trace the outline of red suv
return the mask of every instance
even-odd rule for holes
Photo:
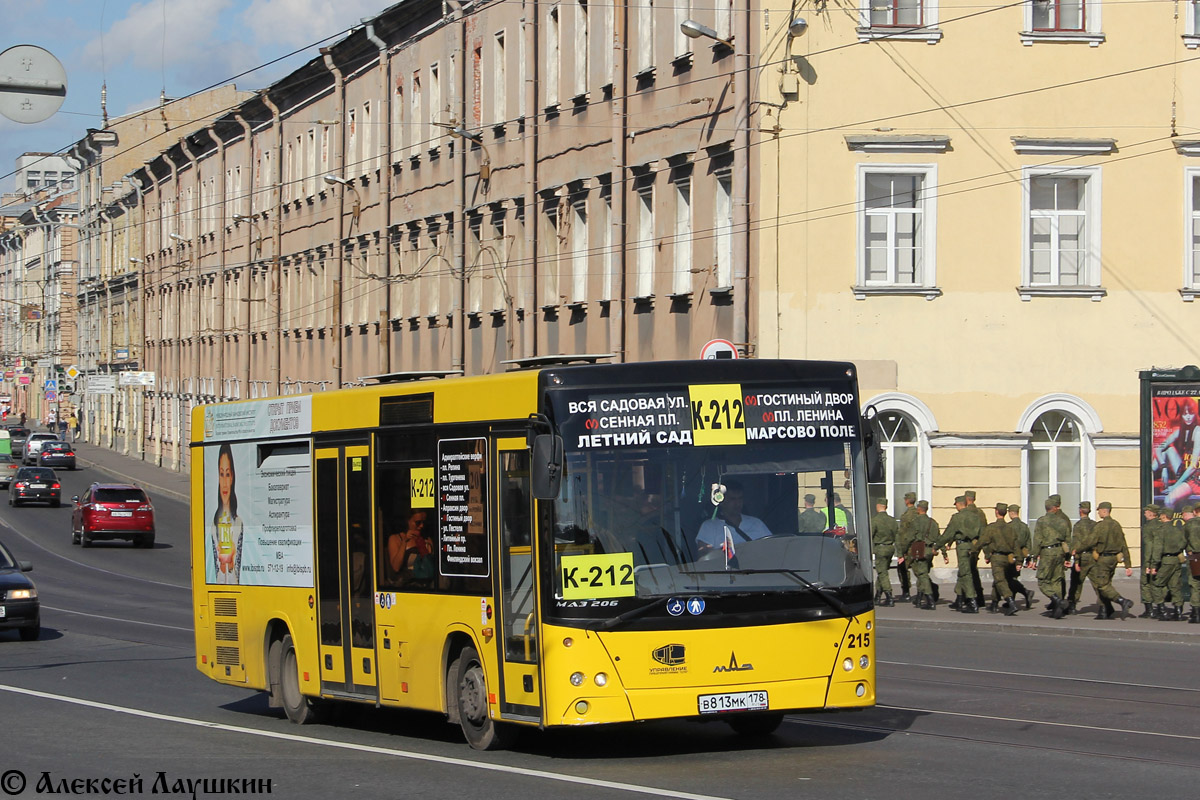
[[[153,547],[155,537],[155,522],[153,506],[145,492],[136,485],[93,483],[83,497],[75,496],[72,520],[72,543],[88,547],[96,539],[124,539],[144,548]]]

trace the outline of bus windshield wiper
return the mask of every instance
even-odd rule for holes
[[[601,630],[605,631],[610,630],[627,621],[645,615],[658,606],[658,605],[667,598],[660,598],[640,606],[608,619],[598,626],[596,630]]]
[[[806,578],[796,569],[741,569],[724,571],[716,574],[784,574],[796,580],[812,591],[828,605],[844,616],[848,616],[857,622],[856,615],[851,612],[848,606],[827,587],[818,585]]]

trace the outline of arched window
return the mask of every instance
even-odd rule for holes
[[[1049,410],[1040,414],[1031,426],[1031,441],[1026,454],[1026,509],[1030,519],[1041,515],[1047,497],[1056,493],[1062,497],[1062,508],[1072,519],[1079,503],[1085,497],[1085,476],[1084,439],[1079,418],[1060,410]]]
[[[880,411],[877,420],[882,436],[882,448],[885,459],[884,481],[867,485],[873,513],[876,498],[887,497],[890,502],[889,512],[896,514],[903,510],[903,495],[910,491],[920,493],[920,436],[914,420],[900,411]]]

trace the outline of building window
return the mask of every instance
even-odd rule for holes
[[[494,35],[492,54],[492,70],[491,117],[490,121],[492,125],[501,125],[506,121],[507,107],[506,92],[507,86],[506,67],[505,34],[502,30]]]
[[[546,92],[545,103],[546,107],[556,106],[559,101],[559,83],[561,67],[560,43],[561,39],[560,20],[560,7],[556,5],[550,9],[546,34]]]
[[[1047,169],[1043,170],[1027,170],[1025,198],[1026,238],[1024,286],[1067,288],[1099,285],[1099,188],[1100,178],[1098,169],[1071,171]]]
[[[634,297],[647,298],[653,295],[653,277],[655,257],[654,194],[653,177],[639,178],[635,187],[637,195],[637,243],[636,272],[634,290]]]
[[[587,0],[577,0],[577,8],[574,39],[574,84],[573,97],[580,97],[585,96],[588,90],[589,68],[589,8]]]
[[[888,512],[895,514],[904,510],[902,498],[909,491],[920,494],[920,462],[919,433],[915,423],[909,416],[897,411],[885,411],[878,414],[877,425],[882,437],[882,448],[884,456],[884,467],[882,480],[868,483],[868,491],[871,501],[869,505],[873,510],[876,499],[886,498],[892,502]]]
[[[714,28],[722,39],[728,40],[733,37],[732,20],[732,0],[717,0],[714,12],[714,19],[715,23]]]
[[[41,171],[29,170],[26,173],[26,184],[27,188],[34,189],[41,187]]]
[[[733,257],[733,231],[734,225],[732,187],[732,173],[730,164],[725,164],[716,170],[716,192],[714,202],[714,259],[716,288],[732,287]]]
[[[1200,292],[1200,169],[1188,169],[1187,173],[1188,179],[1186,184],[1187,194],[1187,207],[1189,211],[1184,279],[1184,289],[1193,293]]]
[[[589,249],[589,240],[587,202],[586,193],[580,193],[573,201],[571,207],[571,228],[569,237],[571,273],[570,301],[577,303],[586,301],[588,296],[587,291],[588,263],[590,254]]]
[[[692,223],[692,187],[691,183],[692,167],[688,166],[672,170],[672,184],[674,188],[675,200],[674,259],[672,292],[677,295],[689,293],[691,288],[693,236]]]
[[[654,69],[654,0],[637,0],[637,34],[636,38],[637,50],[636,71],[640,74]]]
[[[689,57],[691,53],[691,39],[682,32],[681,25],[691,17],[691,0],[674,0],[674,13],[673,36],[674,46],[673,51],[674,59],[679,60]]]
[[[409,124],[413,131],[410,154],[411,157],[419,157],[422,145],[428,138],[428,130],[423,117],[421,76],[419,71],[413,73],[412,88],[410,95],[410,105]]]
[[[908,27],[919,26],[923,24],[923,0],[873,0],[868,4],[870,16],[870,25],[878,27]]]
[[[1070,515],[1083,497],[1083,441],[1078,420],[1063,411],[1051,410],[1040,414],[1033,425],[1031,443],[1026,452],[1026,482],[1025,503],[1030,520],[1041,515],[1047,497],[1058,493],[1062,498],[1061,507]]]
[[[376,155],[373,139],[374,133],[370,101],[366,101],[363,106],[361,119],[362,133],[361,137],[362,145],[361,149],[362,155],[361,172],[365,173],[377,170]]]
[[[1036,31],[1085,31],[1086,4],[1085,0],[1032,0],[1032,29]]]
[[[943,34],[938,28],[938,0],[860,0],[858,12],[859,25],[857,32],[860,41],[884,38],[890,41],[899,40],[916,40],[934,44],[941,40]]]
[[[615,261],[613,234],[612,182],[603,182],[600,191],[602,202],[601,210],[602,240],[603,244],[602,261],[601,293],[599,299],[603,301],[610,301],[613,296],[614,285]]]
[[[440,68],[436,63],[429,66],[429,73],[428,98],[429,106],[428,110],[429,122],[433,124],[444,122],[442,118]],[[432,131],[432,125],[427,129],[426,144],[430,151],[435,151],[439,143],[439,136]]]
[[[858,185],[859,269],[858,282],[861,287],[893,287],[910,288],[934,286],[936,194],[936,174],[933,167],[914,167],[860,166]]]
[[[1030,45],[1037,41],[1070,42],[1085,42],[1095,47],[1104,41],[1100,20],[1102,4],[1100,0],[1028,0],[1024,4],[1024,28],[1021,34],[1022,44]]]

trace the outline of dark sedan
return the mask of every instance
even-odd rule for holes
[[[76,469],[76,455],[72,445],[64,441],[48,441],[43,443],[38,455],[38,466],[56,468]]]
[[[36,640],[40,634],[40,609],[37,590],[33,582],[24,573],[32,570],[31,564],[26,561],[18,562],[4,544],[0,541],[0,631],[17,627],[21,639],[25,641]]]
[[[13,477],[9,489],[9,505],[18,506],[26,502],[47,502],[53,507],[59,507],[61,503],[61,484],[53,469],[42,467],[21,467]]]

